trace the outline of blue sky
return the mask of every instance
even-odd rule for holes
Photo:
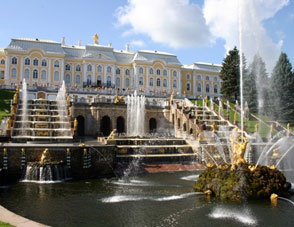
[[[11,1],[2,1],[1,10],[2,25],[0,32],[0,47],[6,47],[9,43],[11,38],[27,37],[49,39],[59,42],[64,35],[67,44],[77,44],[78,40],[82,40],[83,45],[92,43],[92,35],[98,32],[100,44],[107,45],[110,41],[115,49],[124,49],[126,43],[131,43],[131,50],[148,49],[169,52],[177,55],[182,64],[190,64],[198,61],[216,63],[221,64],[227,50],[234,45],[238,46],[237,37],[236,15],[231,12],[231,8],[227,3],[232,0],[132,0],[101,0],[97,1],[91,0],[29,0],[23,1],[19,0]],[[252,5],[244,4],[244,17],[249,19],[244,24],[244,52],[248,51],[248,60],[252,58],[253,53],[257,49],[266,57],[272,54],[272,59],[276,59],[279,52],[284,50],[293,63],[294,49],[293,44],[294,4],[292,0],[245,0],[260,2]],[[226,16],[233,21],[225,20]],[[252,44],[259,43],[257,47]],[[256,12],[251,14],[251,9]],[[268,59],[269,64],[273,63]]]

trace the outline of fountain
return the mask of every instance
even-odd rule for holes
[[[136,136],[143,137],[145,133],[145,129],[144,125],[145,119],[145,97],[143,96],[138,96],[136,90],[133,95],[131,95],[127,96],[127,135],[130,136]]]

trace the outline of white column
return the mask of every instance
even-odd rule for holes
[[[171,70],[169,69],[167,69],[167,75],[168,79],[167,77],[168,85],[168,90],[170,93],[171,90],[171,85],[172,87],[171,82],[172,81],[174,80],[171,80],[171,75],[170,74]]]
[[[194,72],[196,71],[192,72],[193,78],[193,93],[195,99],[197,95],[196,91],[197,92],[196,77],[196,72]]]
[[[116,70],[115,65],[110,66],[112,67],[112,83],[111,81],[112,86],[115,85],[115,80]]]
[[[47,80],[50,86],[52,86],[51,79],[51,75],[52,77],[51,72],[51,58],[47,59],[46,59],[48,63],[47,67],[48,67],[47,73],[48,72],[47,76]]]
[[[74,86],[75,83],[74,76],[75,64],[73,63],[71,68],[72,70],[72,76],[71,83],[71,87]]]
[[[10,58],[9,56],[6,57],[5,68],[5,84],[8,85],[9,79],[9,72],[10,74],[9,70]]]
[[[103,73],[104,71],[103,78],[103,82],[102,86],[104,86],[104,83],[105,85],[107,80],[106,79],[107,65],[103,65]]]
[[[182,80],[181,76],[181,72],[179,71],[177,71],[178,79],[179,88],[178,89],[181,96],[182,94],[182,81],[180,80]]]
[[[23,58],[21,55],[20,60],[20,78],[19,76],[20,83],[23,79]]]
[[[61,62],[62,62],[61,67],[61,76],[62,74],[61,79],[61,85],[64,79],[64,59],[62,59]]]
[[[122,77],[121,75],[121,88],[124,89],[125,87],[125,81],[126,75],[125,74],[126,68],[123,68],[122,72],[121,73]]]
[[[87,66],[84,62],[82,66],[84,67],[82,67],[83,81],[85,84],[87,81],[87,75],[86,74],[87,70]]]

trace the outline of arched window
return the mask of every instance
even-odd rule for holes
[[[55,71],[54,74],[54,79],[55,81],[59,81],[60,80],[59,76],[59,72],[57,71]]]
[[[98,65],[97,70],[98,72],[102,72],[102,66],[100,65]]]
[[[76,67],[76,71],[81,71],[81,69],[80,65],[77,65]]]
[[[111,85],[111,77],[109,75],[107,78],[107,86],[110,87]]]
[[[167,80],[165,78],[163,81],[163,87],[167,87]]]
[[[150,73],[152,76],[153,72],[153,70],[152,67],[149,71],[149,75]]]
[[[25,65],[30,65],[30,60],[31,59],[27,58],[25,60]]]
[[[88,86],[92,84],[92,80],[91,75],[88,75],[87,78],[87,84]]]
[[[118,76],[116,79],[116,86],[119,87],[120,85],[120,78]]]
[[[216,85],[214,85],[214,93],[217,94],[218,92],[218,86]]]
[[[215,76],[214,79],[215,82],[219,81],[218,80],[217,76]]]
[[[3,65],[5,64],[5,60],[3,58],[1,61],[2,66]]]
[[[120,73],[120,69],[118,67],[116,70],[116,74],[119,75]]]
[[[207,77],[206,75],[206,80],[209,81],[210,80],[208,75]]]
[[[156,85],[159,86],[160,86],[161,80],[160,82],[160,78],[157,78]]]
[[[163,74],[165,76],[167,76],[167,70],[164,69]]]
[[[89,64],[87,67],[87,71],[92,71],[92,65]]]
[[[11,77],[16,77],[17,73],[17,72],[16,68],[12,68],[11,73]]]
[[[201,83],[198,83],[197,90],[199,92],[201,92],[202,88],[202,87]]]
[[[65,79],[65,83],[68,84],[70,83],[70,75],[68,74],[66,74]]]
[[[17,64],[17,59],[18,58],[14,57],[12,59],[12,64]]]
[[[42,61],[42,66],[47,66],[47,62],[44,58]]]
[[[177,88],[177,81],[175,80],[173,80],[173,88]]]
[[[145,83],[143,81],[143,77],[140,77],[139,80],[139,85],[143,85]]]
[[[187,83],[186,86],[186,90],[189,91],[190,91],[190,83]]]
[[[101,75],[98,75],[97,80],[97,86],[100,87],[101,87],[102,84]]]
[[[54,67],[59,67],[59,61],[57,59],[54,63]]]
[[[126,75],[130,75],[130,70],[128,69],[126,69],[125,73]]]
[[[76,84],[80,84],[80,75],[76,75]]]
[[[153,78],[150,78],[150,82],[149,85],[152,86],[153,86]]]
[[[198,75],[198,80],[201,80],[202,79],[201,75]]]
[[[35,66],[38,66],[38,59],[36,57],[33,61],[33,65]]]
[[[176,77],[177,76],[177,72],[175,71],[173,71],[173,76]]]
[[[71,65],[67,64],[66,63],[65,70],[70,71],[70,66]]]
[[[156,71],[157,75],[160,75],[161,73],[160,69],[157,69]]]
[[[186,77],[189,81],[190,77],[190,74],[186,74]]]
[[[141,74],[143,74],[143,70],[144,71],[142,67],[140,67],[139,72]]]
[[[210,85],[208,84],[206,84],[206,93],[209,93],[210,91]]]
[[[24,76],[27,80],[30,76],[30,70],[29,69],[25,69],[24,74]]]
[[[107,67],[107,72],[110,73],[112,72],[112,70],[110,66]]]
[[[45,80],[46,78],[46,70],[42,70],[41,73],[41,79]]]
[[[126,87],[129,87],[129,78],[126,78],[126,85],[125,83]]]
[[[37,79],[38,77],[38,71],[39,70],[35,69],[33,71],[33,79]]]

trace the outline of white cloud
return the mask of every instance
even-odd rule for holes
[[[264,20],[271,18],[282,8],[288,4],[290,0],[240,0],[242,20],[243,42],[243,51],[249,63],[253,58],[253,57],[257,52],[263,58],[267,65],[268,72],[272,70],[280,53],[283,40],[281,40],[275,44],[267,33],[263,25]],[[205,0],[203,12],[204,12],[204,16],[212,34],[217,38],[223,38],[225,41],[225,47],[227,51],[231,49],[235,46],[239,46],[238,19],[238,1],[226,0]]]
[[[123,33],[126,35],[134,33],[139,33],[148,35],[153,41],[165,44],[175,48],[208,45],[210,42],[210,33],[205,21],[201,8],[188,0],[128,0],[128,5],[118,8],[117,13],[118,21],[120,25],[129,25],[130,29]]]
[[[140,40],[133,40],[129,43],[131,43],[131,45],[141,47],[145,46],[145,45],[144,41]]]

